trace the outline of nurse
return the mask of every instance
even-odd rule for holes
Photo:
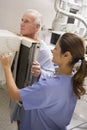
[[[66,33],[61,36],[57,42],[55,47],[52,52],[53,53],[53,57],[52,61],[57,64],[59,65],[58,75],[55,75],[51,77],[41,77],[37,83],[35,83],[30,87],[26,87],[22,89],[18,89],[13,79],[10,67],[10,56],[6,54],[0,56],[0,59],[2,63],[5,73],[7,84],[8,91],[11,98],[17,101],[22,101],[24,109],[30,111],[30,112],[27,116],[27,121],[26,123],[23,118],[22,124],[20,124],[20,130],[66,130],[67,125],[70,123],[74,110],[76,105],[77,99],[81,99],[79,98],[87,92],[83,86],[85,76],[87,76],[87,63],[84,56],[85,54],[85,49],[83,40],[77,35],[72,33]],[[75,64],[79,62],[79,59],[81,62],[79,69],[75,72],[77,73],[72,74],[72,70],[73,70]]]

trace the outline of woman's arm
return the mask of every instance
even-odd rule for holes
[[[13,78],[10,65],[10,55],[6,54],[5,54],[1,56],[0,55],[0,60],[2,63],[5,74],[7,86],[8,91],[11,98],[15,100],[20,101],[21,100],[20,97],[19,91],[20,93],[20,91],[17,87]]]

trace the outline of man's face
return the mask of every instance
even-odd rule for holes
[[[36,18],[27,12],[23,15],[23,16],[21,20],[20,27],[20,32],[23,36],[27,36],[30,37],[36,33],[36,25],[34,23],[35,19]]]

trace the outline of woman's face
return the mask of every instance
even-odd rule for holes
[[[58,42],[57,43],[55,47],[52,51],[53,55],[53,59],[52,60],[53,62],[58,64],[58,65],[62,64],[63,56],[63,54],[61,54],[61,49]]]
[[[55,47],[52,51],[53,55],[53,57],[52,61],[60,66],[63,65],[68,65],[68,63],[70,63],[72,59],[72,56],[70,52],[68,51],[67,51],[63,54],[61,53],[61,49],[58,41]]]

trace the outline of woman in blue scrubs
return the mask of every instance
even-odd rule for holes
[[[18,89],[15,83],[11,73],[9,55],[6,54],[0,57],[5,73],[7,84],[8,91],[11,98],[18,101],[22,101],[24,109],[27,110],[25,111],[30,110],[30,114],[29,112],[27,116],[26,114],[27,119],[26,123],[24,118],[20,125],[20,130],[65,130],[71,119],[76,105],[77,99],[81,99],[79,98],[87,92],[83,86],[84,79],[87,75],[87,63],[84,56],[85,54],[85,49],[83,40],[77,35],[72,33],[64,33],[59,39],[55,47],[52,52],[53,53],[53,57],[52,61],[57,64],[59,65],[58,72],[58,74],[51,77],[41,77],[38,82],[33,84],[31,87],[29,86],[22,89]],[[75,64],[79,62],[80,61],[81,61],[81,63],[78,70],[73,74],[72,73]]]

